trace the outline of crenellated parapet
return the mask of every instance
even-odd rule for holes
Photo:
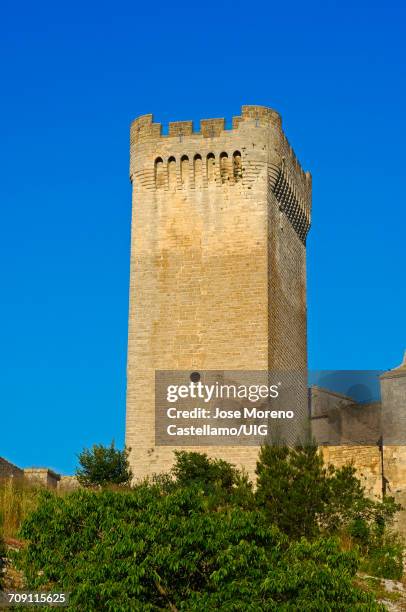
[[[193,121],[177,121],[168,123],[168,134],[163,134],[162,129],[162,124],[153,122],[153,114],[147,114],[139,117],[134,120],[131,125],[131,142],[134,143],[144,139],[169,138],[176,136],[200,135],[205,138],[217,137],[230,130],[226,129],[224,118],[200,119],[200,130],[194,130]],[[241,116],[232,117],[232,129],[237,130],[241,124],[247,121],[254,122],[257,128],[272,124],[281,128],[282,123],[280,115],[272,109],[264,106],[253,106],[247,105],[242,107]]]
[[[180,121],[176,122],[169,122],[169,128],[168,137],[178,136],[179,137],[191,135],[193,132],[193,121]]]
[[[232,128],[228,129],[224,118],[200,119],[199,131],[194,129],[193,121],[169,121],[167,134],[163,134],[162,124],[154,122],[152,114],[140,116],[131,124],[131,154],[130,177],[142,190],[167,191],[216,187],[235,187],[245,190],[252,190],[254,183],[267,173],[269,189],[278,202],[281,213],[285,214],[301,240],[305,242],[310,225],[311,209],[311,174],[303,170],[283,130],[281,116],[274,110],[264,106],[246,105],[241,108],[241,115],[232,118]]]

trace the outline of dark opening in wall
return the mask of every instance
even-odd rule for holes
[[[171,156],[168,160],[168,179],[169,187],[172,188],[176,188],[176,182],[177,184],[176,175],[176,160],[175,158]]]
[[[233,175],[235,180],[237,181],[241,179],[242,175],[242,162],[241,155],[240,151],[235,151],[233,154]]]
[[[161,157],[157,157],[155,161],[154,168],[154,172],[155,186],[157,189],[166,187],[165,186],[165,173],[163,160]]]
[[[212,152],[207,155],[207,173],[208,181],[211,182],[215,181],[215,156]]]
[[[220,154],[220,172],[221,182],[224,183],[228,181],[229,179],[229,164],[228,155],[225,151]]]
[[[202,182],[202,158],[200,154],[196,154],[194,157],[193,163],[194,175],[195,184],[200,185]]]
[[[180,171],[181,169],[181,181],[183,185],[185,185],[189,184],[190,171],[189,160],[188,156],[184,154],[181,158]]]

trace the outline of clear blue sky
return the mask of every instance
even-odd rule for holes
[[[398,364],[406,347],[405,200],[404,164],[406,103],[404,26],[406,14],[401,2],[237,2],[157,2],[151,3],[117,2],[7,2],[2,3],[0,22],[0,122],[1,282],[0,327],[0,455],[20,465],[46,465],[66,473],[74,471],[76,453],[95,442],[124,444],[124,429],[130,223],[130,185],[128,177],[129,122],[137,115],[152,112],[158,122],[238,115],[241,104],[264,104],[281,112],[286,133],[305,169],[313,173],[313,224],[308,243],[309,366],[318,369],[387,369]]]

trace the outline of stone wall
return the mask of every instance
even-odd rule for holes
[[[380,499],[382,495],[381,454],[378,445],[370,446],[341,445],[343,446],[332,446],[322,447],[323,455],[325,462],[333,465],[338,468],[348,464],[353,464],[357,471],[357,475],[365,489],[367,495],[374,499]]]
[[[76,477],[64,477],[48,468],[19,468],[0,456],[0,480],[4,478],[23,478],[34,483],[41,484],[49,488],[73,488]]]
[[[53,471],[47,468],[24,468],[24,474],[25,478],[35,483],[39,483],[49,488],[56,489],[58,485],[60,479],[60,475]]]
[[[24,474],[23,470],[19,468],[5,459],[0,457],[0,479],[13,477],[14,478],[23,478]]]
[[[339,467],[347,463],[353,463],[368,495],[374,498],[382,498],[383,491],[402,505],[403,509],[397,517],[397,527],[401,533],[406,535],[406,356],[401,366],[383,374],[380,379],[381,387],[381,402],[359,405],[350,398],[317,387],[312,389],[312,422],[313,432],[318,443],[322,445],[328,442],[329,446],[323,446],[324,457],[327,462]],[[367,438],[372,441],[376,440],[375,444],[356,444]],[[377,444],[380,437],[383,445]]]
[[[58,491],[62,491],[67,492],[72,491],[80,487],[80,486],[76,477],[74,476],[61,476],[59,481],[57,485]]]
[[[193,132],[192,122],[169,123],[169,136],[162,136],[160,125],[153,122],[151,114],[138,118],[132,123],[130,174],[133,186],[129,329],[128,350],[126,443],[131,449],[130,461],[135,477],[168,470],[173,462],[173,448],[156,446],[154,438],[154,390],[155,370],[262,370],[279,369],[302,372],[306,365],[306,304],[305,239],[310,222],[311,176],[303,172],[282,130],[280,117],[274,110],[257,106],[243,107],[241,117],[234,117],[232,130],[224,130],[224,119],[201,120],[201,132]],[[203,451],[254,471],[258,447],[201,447]],[[306,389],[303,383],[297,399],[303,410],[307,409]]]
[[[316,386],[310,388],[311,400],[311,411],[312,433],[318,445],[349,445],[353,447],[360,445],[376,445],[381,435],[381,416],[382,408],[380,402],[365,403],[359,404],[351,397]]]

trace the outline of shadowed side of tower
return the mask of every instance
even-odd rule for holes
[[[268,370],[303,371],[306,367],[306,236],[310,225],[311,179],[301,168],[282,130],[280,116],[268,107],[244,106],[240,117],[234,117],[232,130],[224,130],[224,119],[201,120],[200,132],[194,132],[191,121],[169,123],[169,135],[162,136],[160,124],[153,123],[152,114],[139,117],[131,125],[131,153],[130,174],[133,190],[127,388],[126,444],[132,449],[130,459],[136,477],[169,470],[173,460],[173,448],[155,446],[155,422],[154,391],[156,370]],[[203,451],[254,471],[258,450],[255,446],[202,447]],[[306,392],[299,391],[298,402],[306,406]]]

